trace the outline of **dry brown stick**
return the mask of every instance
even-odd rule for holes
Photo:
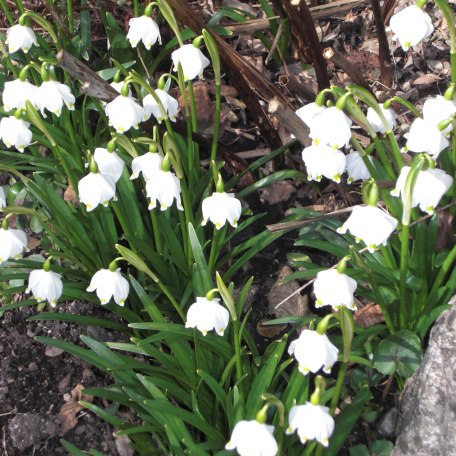
[[[316,94],[311,86],[302,82],[295,76],[291,74],[283,74],[278,77],[279,84],[282,86],[287,88],[291,93],[299,96],[305,100],[309,102],[313,102],[315,100]]]
[[[297,4],[291,0],[273,0],[276,9],[284,12],[289,19],[291,24],[291,31],[297,43],[299,51],[301,52],[303,61],[308,61],[312,63],[315,69],[319,90],[330,87],[330,82],[327,70],[326,62],[322,55],[322,51],[319,39],[315,27],[314,20],[305,0],[301,1]]]
[[[379,59],[381,76],[380,74],[380,82],[389,89],[391,87],[393,78],[393,66],[387,37],[383,20],[383,17],[380,5],[379,0],[371,0],[371,4],[377,31],[379,47]]]
[[[358,67],[353,64],[343,55],[338,51],[332,48],[328,47],[323,52],[324,58],[334,63],[335,66],[341,69],[351,78],[354,83],[362,86],[371,92],[372,92],[369,84],[361,72]]]

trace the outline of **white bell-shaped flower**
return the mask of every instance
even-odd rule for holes
[[[127,36],[127,38],[134,49],[141,40],[148,51],[150,50],[153,44],[158,41],[161,45],[161,39],[160,30],[158,25],[151,17],[143,15],[143,16],[135,18],[131,18],[129,21],[129,30]]]
[[[336,107],[331,107],[317,113],[313,116],[311,121],[310,136],[316,144],[326,144],[337,149],[348,145],[351,137],[351,129],[352,121],[346,116],[344,112]]]
[[[45,269],[39,269],[31,271],[29,278],[28,288],[26,289],[26,293],[32,292],[33,296],[38,302],[47,301],[52,307],[56,306],[58,300],[62,294],[63,286],[61,275],[50,270],[46,271]]]
[[[305,405],[296,405],[291,408],[289,414],[289,426],[286,432],[288,434],[293,434],[297,429],[297,433],[302,443],[304,444],[309,440],[316,440],[324,446],[327,447],[329,443],[329,439],[334,430],[335,424],[334,420],[329,413],[329,408],[321,405],[315,405],[308,401]]]
[[[425,152],[431,155],[436,160],[442,150],[448,147],[449,143],[444,135],[433,122],[419,118],[416,118],[413,122],[410,128],[406,145],[407,150],[414,152]]]
[[[385,109],[383,104],[381,104],[380,109],[387,123],[387,127],[385,126],[380,117],[375,110],[371,107],[368,108],[367,113],[367,119],[370,124],[375,132],[380,133],[384,133],[388,130],[393,130],[397,123],[396,120],[396,116],[394,112],[391,108]]]
[[[228,221],[232,227],[236,227],[241,214],[242,209],[241,202],[235,197],[234,193],[214,192],[211,196],[204,199],[202,203],[202,209],[203,219],[202,226],[206,225],[207,221],[210,220],[215,225],[216,229],[220,229]]]
[[[377,207],[369,206],[355,206],[348,220],[336,231],[343,234],[349,231],[357,240],[362,240],[366,245],[370,253],[373,252],[381,245],[386,245],[389,237],[396,228],[398,221]]]
[[[350,184],[355,181],[360,180],[365,180],[371,177],[370,173],[360,153],[356,151],[352,151],[349,155],[346,156],[346,168],[348,176],[347,182]],[[368,156],[367,159],[371,161],[371,157]]]
[[[424,39],[431,35],[434,29],[430,16],[415,5],[411,5],[392,16],[390,20],[390,28],[393,33],[393,40],[399,40],[403,49],[406,51],[412,46],[419,44]]]
[[[323,105],[324,106],[318,106],[314,101],[302,107],[295,111],[295,112],[308,127],[312,129],[312,121],[315,115],[322,113],[327,108]]]
[[[338,310],[342,305],[352,310],[356,309],[354,303],[354,292],[357,287],[357,282],[344,273],[340,273],[336,268],[318,272],[314,285],[314,292],[316,296],[316,302],[315,306],[318,308],[323,306],[330,305],[334,310]]]
[[[30,124],[21,119],[17,119],[14,115],[7,117],[3,117],[0,121],[0,138],[5,144],[9,148],[13,146],[20,152],[24,152],[25,148],[29,146],[32,140],[32,133],[29,128]]]
[[[339,350],[330,341],[326,334],[321,334],[313,330],[304,329],[298,339],[291,342],[288,351],[289,354],[294,356],[298,362],[298,370],[306,376],[309,372],[316,373],[322,368],[325,373],[330,373],[332,367],[337,360]]]
[[[231,436],[230,441],[226,444],[225,449],[230,450],[236,449],[240,456],[275,456],[278,451],[278,446],[273,434],[274,430],[274,426],[259,422],[255,420],[248,421],[243,420],[236,423]]]
[[[132,173],[130,179],[133,180],[137,178],[141,172],[146,183],[148,181],[161,170],[161,167],[163,159],[159,153],[152,152],[148,152],[145,154],[140,156],[133,159],[132,164]]]
[[[159,170],[151,179],[146,182],[146,193],[150,200],[149,209],[155,208],[158,200],[161,210],[164,211],[173,204],[173,200],[176,199],[176,205],[179,210],[183,210],[180,193],[181,189],[180,185],[180,181],[175,174],[170,171]]]
[[[143,105],[145,113],[149,119],[152,114],[157,120],[159,124],[165,119],[167,115],[171,121],[175,122],[178,110],[178,101],[167,93],[165,90],[157,89],[156,88],[155,93],[160,100],[163,106],[166,116],[162,111],[158,103],[151,94],[146,95],[143,100]]]
[[[0,210],[4,208],[7,204],[6,195],[4,190],[3,187],[0,186]]]
[[[32,105],[36,106],[35,97],[36,92],[37,88],[36,86],[27,81],[21,81],[20,79],[16,79],[16,80],[5,82],[2,98],[5,111],[10,111],[14,109],[26,109],[26,100],[33,104]]]
[[[78,192],[80,201],[85,204],[88,212],[92,211],[100,204],[106,207],[111,199],[115,199],[115,195],[116,189],[115,182],[112,177],[98,172],[91,172],[81,179],[78,184]]]
[[[24,231],[15,229],[1,227],[0,230],[0,263],[4,262],[11,258],[17,259],[22,255],[23,250],[27,248],[27,237]]]
[[[36,105],[44,117],[46,117],[45,110],[55,114],[55,115],[60,116],[64,103],[70,111],[74,109],[75,98],[68,86],[57,81],[50,80],[42,83],[37,89],[35,96]]]
[[[120,94],[122,89],[124,85],[124,83],[123,81],[117,82],[114,81],[110,83],[110,86]],[[128,96],[131,97],[133,96],[132,93],[131,89],[129,87],[128,92]]]
[[[105,110],[109,120],[109,125],[115,129],[117,133],[124,133],[132,127],[136,129],[138,128],[140,122],[147,120],[147,117],[142,107],[138,104],[134,98],[127,96],[120,95],[111,102],[106,105]]]
[[[302,153],[302,158],[305,164],[307,170],[308,180],[320,181],[323,176],[336,182],[340,182],[341,174],[346,170],[346,156],[339,150],[333,148],[328,145],[322,144],[317,145],[315,144],[304,149]]]
[[[115,183],[119,180],[122,174],[124,167],[124,163],[122,159],[118,156],[116,152],[110,152],[104,148],[96,148],[94,152],[94,158],[97,165],[100,173],[111,177]]]
[[[433,214],[436,206],[438,205],[442,197],[450,188],[453,182],[453,178],[442,170],[430,168],[424,171],[420,171],[417,176],[412,193],[412,207],[419,206],[421,210],[429,214]],[[399,196],[403,195],[407,177],[410,171],[411,167],[403,167],[397,181],[395,189],[390,193],[394,196]]]
[[[26,54],[33,45],[38,46],[38,43],[35,34],[31,28],[27,26],[18,24],[7,29],[7,39],[8,49],[10,54],[15,52],[21,48]]]
[[[199,49],[191,44],[187,44],[172,52],[171,56],[174,66],[174,71],[177,71],[179,62],[181,64],[185,80],[193,80],[196,76],[202,77],[204,68],[208,66],[210,62]]]
[[[226,308],[219,304],[220,298],[214,298],[209,300],[205,297],[197,297],[195,302],[189,308],[187,314],[187,321],[185,327],[188,328],[197,328],[205,336],[208,331],[215,330],[215,332],[221,336],[223,336],[225,330],[229,322],[229,313]]]
[[[87,289],[88,292],[92,292],[96,290],[97,297],[100,299],[101,304],[108,304],[112,296],[117,304],[123,307],[129,293],[129,282],[124,278],[120,272],[120,267],[114,270],[106,269],[102,269],[96,272],[92,278],[89,286]]]
[[[428,121],[437,126],[441,122],[446,120],[450,118],[456,114],[456,102],[452,100],[448,100],[438,94],[435,98],[427,99],[423,105],[422,111],[424,120]],[[451,123],[441,132],[445,134],[450,132],[453,127]]]

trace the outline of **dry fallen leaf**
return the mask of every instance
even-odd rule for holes
[[[67,188],[64,193],[64,201],[66,201],[70,202],[74,205],[76,205],[80,202],[79,201],[78,197],[71,183],[70,182]]]
[[[117,450],[119,454],[119,456],[133,456],[135,453],[133,449],[131,448],[130,443],[131,441],[127,435],[115,435],[115,445]]]
[[[384,321],[383,315],[380,306],[377,304],[371,303],[355,311],[354,315],[354,319],[355,323],[364,328],[368,328]]]
[[[61,436],[65,435],[68,431],[72,429],[76,426],[78,422],[78,418],[76,416],[84,407],[78,403],[80,400],[84,400],[88,402],[92,402],[94,396],[82,394],[82,390],[84,389],[83,385],[79,384],[71,391],[71,399],[62,406],[59,412],[58,416],[60,423],[60,434]]]
[[[433,84],[441,79],[440,77],[434,74],[424,74],[413,81],[413,85],[428,85]]]
[[[292,194],[296,192],[296,188],[289,182],[284,180],[285,181],[278,181],[274,182],[270,185],[262,189],[260,193],[260,198],[263,203],[267,203],[270,205],[278,204],[279,203],[288,201]]]

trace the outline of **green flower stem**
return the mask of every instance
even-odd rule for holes
[[[241,337],[240,330],[239,322],[237,319],[232,321],[233,329],[234,344],[235,348],[236,364],[236,377],[238,385],[241,398],[241,402],[244,403],[244,390],[243,386],[241,382],[243,378],[242,359],[242,355],[241,351],[240,342]]]
[[[453,12],[451,7],[446,0],[435,0],[435,3],[441,11],[444,17],[446,22],[447,22],[450,40],[450,56],[451,78],[451,82],[456,82],[456,35],[455,20]]]
[[[217,154],[218,142],[220,126],[221,100],[221,86],[220,82],[216,82],[215,89],[215,97],[216,95],[215,104],[215,113],[214,126],[212,143],[211,150],[211,161],[215,161]]]
[[[454,182],[456,182],[456,132],[454,128],[453,127],[452,134],[452,141],[451,152],[453,168],[454,176]],[[453,183],[452,201],[456,201],[456,185],[454,184]],[[456,216],[456,206],[451,206],[450,211],[451,215]]]
[[[61,163],[70,182],[74,190],[75,188],[75,191],[78,187],[77,188],[78,181],[75,177],[66,160],[63,153],[62,152],[59,145],[54,145],[56,146],[52,147],[52,151],[55,156],[60,162]]]
[[[350,140],[354,148],[359,152],[371,175],[375,180],[381,180],[381,176],[380,176],[372,162],[369,159],[365,149],[362,146],[360,142],[356,139],[354,135],[352,135]]]
[[[15,79],[19,78],[20,70],[14,65],[13,65],[8,52],[5,47],[3,42],[1,40],[0,43],[0,52],[6,67],[10,70],[13,75],[14,75]],[[2,0],[0,0],[1,3]]]
[[[388,174],[392,179],[396,179],[396,175],[392,167],[389,159],[387,155],[386,154],[385,149],[383,145],[381,140],[379,139],[377,135],[372,138],[374,142],[380,158],[383,165],[385,169]]]
[[[155,209],[150,210],[151,216],[152,226],[154,234],[154,239],[157,253],[162,256],[163,256],[163,248],[162,244],[160,231],[159,227],[157,214]]]
[[[398,96],[394,96],[391,100],[392,102],[396,102],[404,106],[418,118],[421,118],[422,116],[419,110],[410,102],[406,100],[405,100]]]
[[[25,9],[23,5],[21,0],[16,0],[16,4],[18,8],[19,12],[22,16],[23,13],[24,15]]]
[[[184,254],[187,259],[187,264],[188,272],[191,274],[193,263],[193,259],[190,239],[188,235],[187,228],[187,224],[185,214],[182,213],[182,211],[178,211],[182,240],[184,248]]]
[[[456,245],[454,245],[446,258],[441,266],[436,278],[434,281],[430,294],[433,295],[437,292],[448,273],[453,268],[453,264],[456,260]]]
[[[403,225],[402,229],[399,235],[401,243],[400,272],[400,292],[399,315],[399,323],[401,329],[406,329],[407,319],[407,291],[406,282],[408,265],[409,249],[409,224]]]
[[[379,291],[379,286],[375,278],[375,276],[372,272],[368,271],[369,282],[374,293],[375,298],[378,304],[380,305],[385,323],[391,335],[396,332],[392,318],[386,306],[383,301],[382,297]]]
[[[211,247],[208,266],[212,274],[215,264],[220,252],[220,247],[223,243],[226,235],[227,229],[227,223],[226,225],[219,230],[218,231],[214,225],[214,230],[213,234]]]
[[[65,125],[66,130],[69,134],[69,138],[74,150],[79,150],[79,144],[74,131],[71,113],[68,109],[63,109],[62,116],[64,125]],[[85,169],[84,168],[82,157],[79,153],[76,158],[81,166],[81,170]]]
[[[62,48],[60,44],[57,36],[51,24],[45,19],[41,16],[36,13],[29,11],[28,11],[23,14],[22,14],[21,18],[24,18],[29,17],[34,20],[37,24],[41,26],[48,32],[58,51],[60,51]]]
[[[194,216],[192,207],[187,186],[185,181],[181,178],[181,191],[183,204],[184,208],[185,222],[185,226],[183,226],[183,240],[187,246],[186,255],[190,272],[193,264],[193,258],[190,238],[188,234],[187,229],[190,222],[194,227]]]
[[[4,0],[0,0],[0,5],[5,14],[6,17],[10,25],[11,26],[15,25],[15,21],[13,17],[6,4],[6,1]]]
[[[174,32],[181,48],[184,44],[174,13],[172,9],[166,0],[157,0],[156,4],[159,7],[160,11],[167,22]]]
[[[71,34],[74,34],[75,28],[74,30],[74,26],[73,9],[72,0],[67,0],[67,4],[68,20],[68,27]]]
[[[389,131],[387,134],[391,144],[392,148],[392,156],[396,166],[396,168],[399,172],[402,169],[403,165],[403,161],[399,146],[397,142],[396,138],[393,132]]]
[[[189,92],[192,129],[192,132],[197,133],[198,129],[197,119],[196,102],[193,87],[193,83],[190,81],[188,81],[187,84]],[[193,147],[193,156],[190,162],[192,167],[191,169],[193,173],[193,177],[196,182],[198,173],[199,155],[199,148],[198,144],[192,141]]]
[[[348,363],[346,362],[341,362],[341,364],[337,379],[334,392],[331,401],[330,405],[329,412],[333,417],[341,394],[343,383],[345,376],[347,368]]]
[[[138,0],[134,0],[133,2],[134,12],[134,16],[137,17],[139,16],[139,9]]]

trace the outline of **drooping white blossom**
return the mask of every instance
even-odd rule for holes
[[[295,112],[310,129],[312,126],[312,121],[315,116],[316,115],[323,112],[326,108],[324,105],[320,106],[313,102],[307,104],[295,111]]]
[[[143,16],[135,18],[131,18],[129,21],[129,30],[127,36],[127,38],[133,48],[136,47],[139,42],[142,41],[147,50],[150,50],[153,44],[158,41],[161,45],[161,39],[160,30],[158,25],[151,17],[143,15]]]
[[[38,46],[38,43],[35,34],[31,28],[27,26],[18,24],[7,29],[7,39],[8,49],[10,54],[15,52],[21,48],[26,54],[33,45]]]
[[[165,90],[157,89],[156,88],[155,93],[160,100],[163,106],[164,111],[171,121],[175,122],[178,110],[178,101],[167,93]],[[157,120],[160,124],[165,118],[165,117],[159,105],[152,95],[149,94],[144,97],[143,102],[143,107],[148,119],[152,114]]]
[[[413,122],[410,128],[406,145],[407,150],[414,152],[425,152],[431,155],[435,159],[437,158],[442,150],[448,147],[449,143],[444,135],[433,122],[419,118],[416,118]]]
[[[216,229],[220,229],[227,221],[232,227],[236,227],[241,214],[242,209],[241,202],[235,197],[234,193],[214,192],[211,196],[204,199],[202,205],[203,220],[202,225],[206,225],[207,221],[210,220],[215,225]]]
[[[337,231],[342,234],[348,231],[358,240],[362,240],[366,245],[370,252],[374,252],[380,245],[386,245],[389,237],[396,228],[398,221],[378,207],[368,206],[355,206],[350,216],[347,220]]]
[[[75,98],[68,86],[57,81],[50,80],[48,81],[44,81],[37,89],[35,93],[35,98],[36,106],[40,109],[42,116],[46,118],[45,109],[54,114],[60,116],[64,103],[70,111],[74,109]]]
[[[124,83],[123,81],[117,82],[114,81],[110,83],[110,86],[120,94],[122,89],[124,85]],[[130,88],[128,90],[128,96],[131,97],[132,97],[132,92]]]
[[[274,426],[268,425],[264,423],[260,423],[255,420],[248,421],[243,420],[236,423],[229,442],[226,444],[225,449],[230,450],[236,449],[240,456],[275,456],[278,450],[278,446],[273,434],[274,430]]]
[[[104,148],[96,148],[94,152],[94,159],[96,163],[101,174],[109,176],[113,179],[115,183],[118,181],[122,174],[124,167],[124,161],[120,158],[116,152],[110,152]]]
[[[0,121],[0,138],[5,144],[9,148],[13,146],[20,152],[24,152],[25,148],[29,146],[32,140],[32,133],[29,128],[30,124],[21,119],[17,119],[14,115],[7,117],[3,117]]]
[[[172,52],[171,56],[174,66],[174,71],[177,71],[179,62],[182,67],[185,80],[193,80],[196,76],[202,77],[203,71],[210,63],[210,62],[199,49],[191,44],[187,44]]]
[[[350,184],[355,181],[360,180],[365,180],[371,177],[370,173],[360,153],[356,151],[352,151],[349,155],[346,156],[346,169],[348,176],[347,182]],[[367,159],[372,161],[368,155]]]
[[[352,121],[346,116],[344,112],[336,107],[331,107],[317,113],[312,117],[310,129],[310,136],[316,144],[325,145],[325,144],[337,149],[348,145],[351,137],[351,129]]]
[[[105,110],[109,120],[109,125],[115,129],[117,133],[124,133],[133,127],[133,128],[137,129],[140,122],[147,120],[147,117],[142,107],[138,104],[134,98],[127,96],[120,95],[111,102],[106,105]]]
[[[329,413],[329,408],[321,405],[315,405],[308,401],[305,405],[296,405],[291,408],[289,414],[289,426],[286,432],[287,434],[291,434],[296,431],[302,443],[304,444],[309,440],[316,440],[324,446],[327,447],[329,443],[329,439],[333,432],[335,425],[334,420]]]
[[[430,122],[436,126],[441,122],[446,120],[450,118],[456,114],[456,102],[452,100],[447,100],[442,96],[438,95],[434,98],[428,99],[424,102],[422,110],[424,120]],[[451,123],[441,132],[445,134],[450,132],[453,127]]]
[[[155,208],[158,200],[161,210],[164,211],[173,204],[174,198],[176,201],[176,205],[179,210],[183,210],[180,192],[181,191],[180,182],[176,175],[170,171],[159,170],[152,178],[146,182],[146,193],[150,200],[149,209]]]
[[[298,362],[298,370],[306,376],[309,372],[315,373],[323,368],[324,372],[329,373],[337,359],[339,350],[330,341],[326,334],[321,334],[313,330],[304,329],[298,339],[291,342],[288,351],[289,354],[294,356]]]
[[[6,229],[2,227],[0,230],[0,263],[4,262],[11,258],[17,259],[22,255],[23,250],[27,248],[27,237],[25,232],[21,230],[8,228]]]
[[[304,149],[302,153],[302,158],[306,166],[308,178],[310,180],[320,181],[323,176],[336,182],[340,182],[341,174],[346,170],[346,156],[341,151],[324,144],[315,145],[315,144]]]
[[[154,175],[158,173],[161,169],[163,158],[159,153],[149,152],[133,159],[132,164],[132,173],[130,178],[131,180],[136,179],[142,172],[143,177],[146,182],[151,179]]]
[[[35,299],[39,302],[48,301],[51,306],[55,307],[59,298],[62,294],[63,288],[63,284],[61,278],[61,274],[51,271],[47,271],[43,269],[32,270],[29,276],[28,288],[26,289],[26,293],[32,292]]]
[[[431,19],[423,10],[415,5],[411,5],[393,15],[390,20],[390,28],[393,33],[393,40],[399,40],[403,49],[406,51],[412,46],[419,44],[424,39],[431,35],[434,29]]]
[[[442,170],[430,168],[424,171],[420,171],[417,176],[412,193],[412,207],[419,206],[421,210],[429,214],[433,214],[442,197],[449,189],[453,182],[453,178]],[[406,166],[402,168],[394,190],[390,193],[394,196],[403,196],[406,180],[411,168]]]
[[[342,305],[352,310],[356,309],[354,303],[354,292],[357,287],[357,282],[344,273],[340,273],[336,268],[318,272],[314,285],[314,292],[316,296],[316,308],[329,305],[335,310],[338,310]]]
[[[120,268],[113,271],[109,269],[102,269],[96,272],[92,278],[89,286],[87,289],[88,292],[92,292],[96,290],[96,294],[100,300],[101,304],[108,304],[112,296],[117,305],[123,306],[129,294],[129,282],[124,278],[120,272]]]
[[[14,80],[5,82],[4,88],[2,96],[3,104],[5,111],[10,111],[14,109],[26,109],[26,100],[33,104],[32,105],[36,106],[35,97],[36,92],[37,88],[36,86],[27,81],[22,81],[19,79]]]
[[[6,195],[4,190],[3,187],[0,186],[0,210],[4,208],[7,204]]]
[[[229,313],[226,308],[219,304],[220,300],[219,298],[214,298],[210,301],[205,297],[197,297],[195,302],[189,308],[187,314],[187,321],[185,327],[188,328],[197,328],[205,336],[208,331],[215,330],[215,332],[221,336],[223,336],[225,330],[229,322]]]
[[[80,201],[85,204],[88,212],[92,211],[100,204],[106,207],[111,199],[115,199],[116,186],[112,177],[99,173],[90,172],[90,173],[81,179],[78,184],[78,192]]]
[[[383,104],[381,104],[380,109],[387,123],[387,127],[385,126],[377,112],[371,107],[368,108],[367,113],[367,119],[370,124],[375,132],[380,133],[384,133],[388,130],[393,130],[397,123],[396,120],[396,116],[394,112],[391,108],[385,109]]]

